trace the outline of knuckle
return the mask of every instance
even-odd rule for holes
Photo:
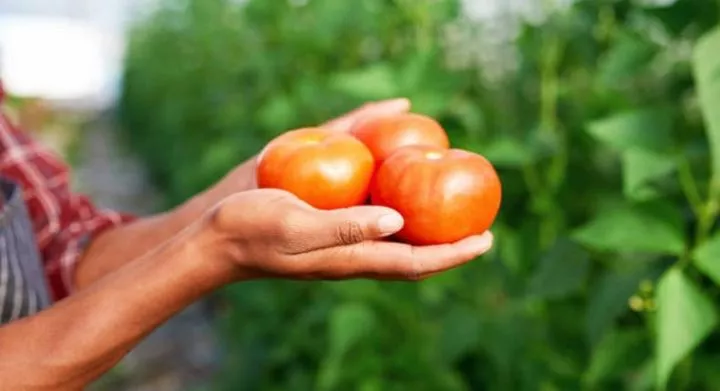
[[[416,267],[412,267],[406,277],[409,281],[421,281],[422,279],[422,275]]]
[[[217,205],[211,209],[206,216],[207,221],[209,222],[212,227],[217,228],[224,229],[227,224],[227,220],[228,208],[225,204]]]
[[[216,227],[223,229],[232,228],[234,225],[236,212],[238,208],[237,203],[243,204],[243,199],[237,195],[233,195],[226,198],[212,207],[207,214],[206,217],[210,224]]]
[[[365,252],[365,243],[359,243],[359,244],[340,249],[338,249],[338,254],[341,259],[345,259],[344,266],[351,268],[352,270],[356,272],[365,267],[363,264],[363,255]]]
[[[423,279],[424,269],[424,264],[422,260],[414,255],[413,247],[410,251],[411,253],[410,260],[409,264],[410,266],[407,277],[411,281],[420,281]]]
[[[283,250],[290,252],[301,252],[301,248],[303,243],[302,237],[304,217],[301,212],[291,211],[283,214],[277,227],[275,234]]]
[[[363,230],[360,224],[354,221],[345,221],[337,227],[336,232],[336,238],[338,243],[342,245],[347,245],[359,243],[363,241],[364,237]]]
[[[335,262],[324,262],[321,264],[317,265],[316,272],[321,278],[331,280],[341,280],[355,275],[358,271],[357,269],[362,267],[357,253],[357,249],[351,247],[346,249],[335,248],[329,252],[328,259],[335,260]]]

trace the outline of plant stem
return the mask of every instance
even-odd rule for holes
[[[541,65],[540,108],[540,132],[546,134],[556,149],[546,173],[548,186],[544,186],[541,196],[548,205],[543,211],[540,230],[541,246],[545,248],[553,243],[557,235],[559,223],[554,214],[556,210],[553,199],[564,179],[568,160],[568,152],[566,135],[561,131],[557,115],[557,109],[559,97],[559,65],[562,52],[562,44],[555,33],[546,38],[544,54]]]
[[[543,191],[543,186],[536,168],[532,163],[524,164],[522,171],[525,184],[529,191],[533,199],[537,198],[537,195]]]
[[[697,221],[696,231],[695,231],[693,247],[689,248],[686,254],[682,256],[679,262],[679,267],[684,267],[691,263],[692,259],[692,249],[704,243],[710,234],[720,211],[720,182],[714,176],[711,180],[707,199],[703,200],[689,162],[682,153],[678,153],[678,178],[683,192],[689,203]]]
[[[559,85],[558,74],[558,67],[561,51],[560,43],[558,38],[554,36],[549,38],[545,45],[544,55],[542,59],[541,79],[540,120],[540,131],[554,134],[558,133],[557,109]]]
[[[689,203],[694,214],[699,217],[703,208],[704,203],[700,194],[696,181],[694,177],[689,163],[686,157],[681,153],[679,153],[677,161],[678,165],[678,178],[683,192]]]
[[[717,198],[711,195],[708,200],[703,206],[702,210],[698,218],[698,225],[696,233],[696,239],[695,246],[702,244],[706,240],[710,233],[718,216],[718,202]]]

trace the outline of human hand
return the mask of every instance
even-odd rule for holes
[[[360,121],[388,115],[392,115],[401,114],[409,111],[411,106],[410,100],[403,98],[394,99],[367,103],[360,107],[335,119],[329,121],[319,126],[341,132],[349,132],[355,123]]]
[[[488,251],[492,245],[492,236],[490,232],[451,244],[418,247],[382,240],[398,231],[403,225],[402,217],[395,210],[374,206],[362,206],[328,211],[313,208],[288,192],[272,189],[263,189],[238,193],[224,200],[209,216],[207,224],[211,245],[206,246],[212,254],[211,259],[218,260],[235,272],[234,280],[248,280],[261,278],[314,279],[330,280],[360,278],[400,280],[420,280],[461,265]]]

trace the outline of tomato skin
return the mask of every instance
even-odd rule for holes
[[[314,207],[321,209],[336,209],[364,204],[368,196],[368,190],[375,167],[375,163],[371,153],[364,144],[350,135],[335,132],[321,128],[302,128],[285,133],[273,140],[264,148],[259,157],[256,171],[258,187],[282,189],[290,192]]]
[[[400,149],[386,160],[377,171],[371,189],[371,204],[390,207],[398,211],[405,219],[405,227],[395,236],[401,241],[416,245],[425,245],[451,243],[472,235],[481,234],[491,227],[500,209],[502,192],[500,180],[492,164],[481,155],[459,149],[447,149],[425,146],[411,146]]]
[[[450,145],[449,139],[445,131],[437,121],[430,117],[415,113],[407,113],[396,115],[380,117],[360,122],[351,129],[350,133],[364,143],[369,148],[379,165],[399,148],[412,145],[425,145],[448,149]]]

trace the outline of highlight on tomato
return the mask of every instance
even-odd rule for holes
[[[371,152],[361,141],[350,135],[316,127],[309,127],[294,130],[278,136],[265,147],[258,158],[256,174],[258,187],[282,189],[290,192],[309,204],[320,209],[336,209],[364,204],[368,197],[369,186],[376,166]]]

